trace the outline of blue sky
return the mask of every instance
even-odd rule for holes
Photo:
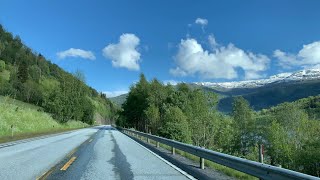
[[[99,91],[116,94],[128,90],[129,86],[137,80],[141,71],[150,79],[155,77],[162,81],[181,82],[208,81],[212,82],[233,81],[264,78],[274,74],[308,68],[318,67],[320,63],[320,1],[312,0],[305,1],[287,0],[251,1],[224,0],[218,1],[164,0],[160,1],[132,0],[91,1],[87,0],[69,1],[36,1],[0,0],[0,22],[8,31],[20,36],[24,43],[50,60],[69,72],[80,70],[85,73],[87,83]]]

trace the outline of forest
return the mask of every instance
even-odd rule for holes
[[[272,165],[279,166],[319,177],[320,167],[320,96],[313,96],[290,103],[283,103],[268,109],[264,109],[260,111],[254,111],[246,100],[240,96],[235,98],[232,105],[232,112],[229,116],[217,111],[218,96],[214,93],[191,87],[186,84],[182,83],[175,86],[169,85],[165,85],[156,79],[147,81],[145,76],[142,74],[138,83],[131,86],[130,91],[116,122],[118,126],[130,128],[190,144],[252,160],[258,161],[258,145],[263,144],[265,148],[265,158],[264,162]]]
[[[85,76],[81,71],[77,71],[71,74],[63,70],[55,64],[48,60],[42,55],[33,51],[33,50],[23,44],[19,36],[14,36],[0,25],[0,95],[6,96],[39,106],[39,110],[50,113],[54,118],[60,122],[64,123],[70,120],[75,120],[84,122],[88,124],[94,124],[97,116],[104,119],[112,119],[117,110],[116,106],[108,99],[106,98],[105,94],[99,93],[94,89],[85,84]]]

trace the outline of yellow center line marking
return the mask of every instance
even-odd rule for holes
[[[91,139],[90,138],[89,143],[93,141],[93,139]]]
[[[68,169],[71,164],[75,161],[76,157],[72,157],[60,170],[64,171]]]
[[[75,152],[77,149],[76,147],[75,149],[70,152],[67,156],[67,157],[71,157]]]
[[[41,176],[36,178],[36,180],[41,180],[45,179],[52,173],[53,169],[49,170],[48,172],[46,172],[42,175]]]

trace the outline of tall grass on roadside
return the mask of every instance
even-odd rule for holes
[[[13,136],[18,135],[25,134],[46,132],[55,131],[60,131],[64,129],[72,129],[84,127],[88,126],[88,125],[79,121],[69,121],[68,123],[62,124],[59,123],[55,120],[48,114],[39,110],[39,108],[34,108],[34,106],[30,107],[21,105],[22,102],[18,102],[8,97],[2,97],[0,100],[0,137],[11,136],[13,131]]]

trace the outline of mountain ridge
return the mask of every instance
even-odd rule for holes
[[[187,83],[194,88],[199,88],[205,91],[217,93],[219,98],[219,101],[217,106],[218,110],[225,113],[229,113],[232,111],[232,107],[233,99],[237,96],[241,96],[248,100],[252,108],[257,111],[274,106],[284,102],[291,102],[303,98],[320,94],[320,69],[313,68],[311,69],[301,70],[289,73],[282,73],[271,76],[265,79],[241,81],[235,82],[225,82],[221,83],[203,82]],[[110,99],[120,105],[125,101],[126,95],[123,95],[116,97]]]
[[[255,88],[265,86],[272,83],[293,82],[302,81],[315,80],[320,79],[320,69],[312,68],[314,69],[309,69],[301,70],[290,73],[282,73],[271,76],[269,78],[265,79],[249,80],[241,81],[223,82],[219,83],[205,82],[194,82],[194,84],[208,87],[213,88],[223,88],[227,89],[242,88]]]

